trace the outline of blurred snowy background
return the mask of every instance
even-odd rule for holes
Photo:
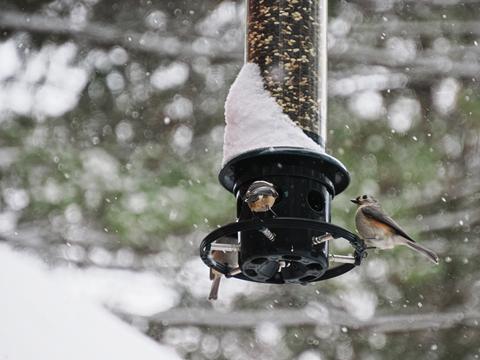
[[[223,105],[229,87],[242,65],[244,40],[244,1],[196,0],[158,1],[57,0],[53,1],[0,0],[0,210],[1,308],[0,359],[56,358],[41,349],[64,336],[92,333],[92,329],[101,328],[99,345],[128,357],[125,343],[131,344],[138,357],[174,359],[173,350],[186,359],[367,359],[479,359],[480,283],[479,256],[480,212],[480,22],[479,0],[330,1],[329,48],[329,152],[344,162],[352,173],[352,186],[334,201],[333,222],[353,229],[354,208],[347,200],[364,192],[374,194],[415,238],[438,252],[442,260],[438,268],[403,248],[387,253],[371,253],[363,266],[340,278],[303,287],[260,285],[233,280],[223,282],[217,304],[206,301],[209,288],[208,271],[198,258],[198,243],[211,229],[234,219],[234,200],[217,182],[223,138]],[[87,339],[83,344],[74,341],[63,347],[64,354],[93,346]],[[82,308],[95,307],[96,319],[86,321]],[[21,346],[39,349],[34,357]]]

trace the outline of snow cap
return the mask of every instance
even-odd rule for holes
[[[291,118],[283,112],[280,106],[269,92],[265,89],[259,66],[254,63],[245,63],[231,87],[225,105],[225,114],[226,124],[224,137],[223,158],[222,165],[243,153],[256,149],[285,146],[302,148],[324,153],[324,149],[305,134],[301,128],[294,124]]]

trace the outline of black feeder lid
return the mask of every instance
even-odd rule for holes
[[[244,153],[230,160],[224,165],[219,174],[219,182],[230,192],[235,193],[240,184],[246,182],[251,182],[265,175],[262,171],[268,171],[267,175],[272,176],[271,168],[263,167],[264,163],[269,165],[273,163],[277,163],[279,174],[284,172],[280,169],[284,166],[295,166],[298,175],[309,177],[316,179],[320,177],[324,177],[328,189],[332,196],[337,195],[347,188],[350,182],[350,176],[348,171],[342,163],[330,155],[303,148],[289,147],[271,147],[252,150]]]

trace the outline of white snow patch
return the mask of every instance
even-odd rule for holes
[[[414,121],[421,116],[421,106],[418,100],[411,98],[403,97],[399,97],[393,104],[389,106],[388,111],[388,122],[391,128],[397,132],[404,133],[408,131],[411,127]]]
[[[34,106],[39,115],[44,115],[56,117],[60,116],[74,108],[78,102],[78,98],[77,94],[62,88],[57,87],[53,85],[45,84],[40,87],[36,93],[34,101]],[[21,101],[28,101],[25,99]]]
[[[13,211],[6,211],[4,212],[0,212],[0,235],[10,235],[16,230],[17,226],[18,215],[17,212]]]
[[[364,321],[371,319],[375,313],[378,301],[376,295],[372,292],[360,289],[350,289],[343,292],[341,296],[341,300],[345,308],[350,315],[359,320]]]
[[[151,272],[136,272],[125,270],[97,269],[93,268],[84,270],[76,269],[72,269],[60,267],[52,271],[52,276],[56,282],[79,298],[88,298],[115,310],[141,316],[151,316],[157,313],[168,310],[176,305],[179,300],[179,294],[174,288],[173,284],[159,275]]]
[[[0,57],[1,61],[0,72],[0,81],[7,79],[15,75],[15,74],[19,69],[21,65],[21,61],[17,51],[15,42],[13,40],[9,40],[0,44]]]
[[[183,154],[190,149],[191,143],[193,139],[193,130],[189,127],[184,125],[180,125],[175,131],[172,137],[171,142],[172,147],[179,153]]]
[[[351,29],[352,24],[348,21],[347,20],[340,17],[338,17],[331,20],[329,26],[329,33],[334,35],[336,37],[340,38],[344,37],[348,34]]]
[[[209,36],[214,36],[220,34],[228,25],[242,20],[244,10],[242,6],[232,1],[222,1],[210,14],[197,25],[197,29],[204,35]]]
[[[403,74],[395,74],[388,72],[388,70],[382,67],[377,66],[369,70],[369,74],[361,74],[349,76],[338,79],[332,79],[329,83],[329,94],[333,96],[350,96],[358,92],[365,91],[381,91],[389,89],[395,89],[404,88],[408,81],[408,77]]]
[[[304,352],[302,352],[298,358],[298,360],[322,360],[322,356],[321,355],[318,351],[312,350],[308,350]]]
[[[44,47],[40,52],[32,54],[26,60],[25,69],[22,75],[21,73],[21,78],[27,83],[35,84],[43,79],[46,74],[47,70],[48,56],[47,52]]]
[[[368,338],[368,342],[370,345],[372,347],[377,350],[380,350],[384,348],[386,344],[387,340],[385,334],[381,333],[372,333]]]
[[[171,359],[181,359],[172,348],[156,343],[116,317],[96,303],[85,297],[73,296],[39,260],[19,253],[2,244],[0,248],[0,260],[3,270],[0,275],[0,314],[2,325],[0,329],[0,359],[31,360],[40,358],[52,360],[117,359],[115,360],[140,359],[144,360]]]
[[[121,92],[125,87],[125,81],[123,75],[116,71],[112,71],[114,72],[109,73],[106,78],[106,82],[109,89],[113,92]]]
[[[176,95],[173,100],[173,101],[167,104],[164,109],[165,112],[170,119],[178,120],[176,119],[185,119],[193,115],[193,104],[189,99],[179,95]]]
[[[400,64],[405,63],[409,61],[413,61],[416,58],[417,52],[415,41],[411,39],[406,39],[397,37],[393,37],[386,40],[386,45],[387,51],[394,60],[395,58],[395,62]]]
[[[25,208],[29,203],[29,196],[26,191],[22,189],[11,188],[7,188],[3,190],[3,196],[4,200],[10,209],[14,211],[19,211]]]
[[[461,88],[460,84],[456,79],[452,78],[446,78],[441,81],[433,90],[433,103],[435,108],[439,113],[443,115],[447,115],[455,109],[457,101],[458,94]]]
[[[93,148],[85,150],[81,155],[84,169],[82,176],[83,177],[82,184],[89,188],[95,188],[102,184],[109,189],[115,189],[120,185],[119,170],[120,165],[117,159],[101,148]]]
[[[350,98],[349,105],[350,110],[356,115],[361,118],[367,120],[373,120],[377,119],[384,114],[385,111],[383,102],[383,98],[381,94],[376,91],[367,90],[355,94]]]
[[[121,121],[115,128],[115,132],[117,139],[121,142],[125,142],[131,140],[134,136],[134,130],[130,122],[126,121]]]
[[[12,82],[11,84],[6,86],[5,90],[7,94],[7,107],[14,112],[21,115],[28,115],[32,109],[33,103],[33,95],[34,93],[32,88],[20,82]]]
[[[304,148],[323,153],[323,149],[303,132],[300,127],[295,125],[288,115],[284,114],[281,108],[276,101],[264,87],[263,80],[258,65],[253,63],[246,63],[240,71],[229,92],[225,106],[225,114],[226,122],[223,153],[223,164],[242,153],[256,149],[282,146]]]
[[[1,61],[0,72],[0,111],[7,110],[19,115],[32,115],[42,121],[47,116],[57,117],[73,109],[77,104],[81,94],[88,81],[88,70],[81,67],[71,65],[77,53],[77,47],[72,43],[67,43],[57,47],[50,45],[44,46],[40,52],[30,54],[26,58],[21,58],[18,53],[16,43],[12,40],[0,44],[0,57]]]
[[[124,65],[128,60],[128,54],[126,50],[121,47],[117,46],[110,51],[108,55],[111,62],[116,65],[121,66],[119,65]]]
[[[304,310],[306,315],[307,315],[311,318],[316,320],[317,323],[323,325],[327,325],[331,324],[330,314],[328,308],[325,306],[317,302],[309,302],[305,308]]]
[[[150,81],[154,87],[161,91],[167,90],[175,87],[182,86],[188,79],[190,71],[188,66],[184,63],[180,62],[174,62],[167,67],[161,66],[155,70],[151,77]]]
[[[270,346],[274,346],[278,344],[281,340],[284,335],[284,332],[282,328],[276,324],[272,322],[261,322],[256,326],[255,331],[255,335],[256,339],[262,343]]]

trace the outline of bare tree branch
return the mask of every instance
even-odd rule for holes
[[[399,56],[396,50],[385,48],[379,48],[368,46],[352,41],[343,41],[329,49],[329,57],[335,59],[347,62],[386,66],[392,68],[404,69],[408,67],[413,69],[419,68],[419,73],[425,73],[429,76],[433,66],[433,72],[446,71],[456,71],[461,76],[478,76],[479,65],[478,58],[480,55],[480,47],[476,46],[472,46],[456,45],[446,50],[441,50],[427,49],[410,55],[411,59]],[[467,70],[463,69],[467,64]],[[459,68],[456,69],[457,64]]]
[[[284,326],[321,326],[345,327],[352,330],[361,331],[368,331],[385,333],[448,329],[458,326],[478,327],[480,319],[480,311],[455,311],[439,313],[409,314],[379,316],[364,321],[356,319],[344,312],[337,310],[317,311],[308,308],[301,310],[277,309],[273,311],[245,311],[225,312],[203,309],[175,309],[160,313],[150,317],[140,318],[164,326],[186,326],[190,325],[229,328],[252,328],[264,322],[269,322]],[[134,319],[138,317],[127,314],[119,314],[128,319]]]
[[[97,23],[88,23],[78,24],[66,19],[39,15],[25,14],[19,12],[9,11],[0,12],[0,29],[23,30],[39,33],[65,35],[109,46],[118,45],[134,51],[153,54],[157,56],[169,58],[186,57],[190,58],[196,56],[202,55],[202,53],[193,50],[192,44],[188,42],[181,42],[176,37],[168,36],[163,37],[153,33],[142,33],[131,31],[125,31],[115,27]],[[242,59],[242,53],[228,52],[216,52],[215,46],[209,46],[208,51],[209,57],[215,57],[217,61],[229,61],[237,59]]]
[[[408,63],[401,67],[383,68],[363,64],[355,66],[348,70],[338,71],[329,71],[329,97],[340,96],[347,97],[358,91],[367,90],[375,90],[379,91],[399,89],[403,89],[408,86],[425,85],[429,86],[440,79],[448,77],[459,78],[466,82],[475,82],[480,73],[480,64],[475,64],[467,62],[453,62],[448,60],[442,61],[431,59],[423,59]]]
[[[452,60],[444,54],[436,54],[430,50],[417,54],[417,58],[407,61],[399,61],[394,54],[388,50],[350,44],[346,47],[340,45],[331,49],[330,56],[331,63],[345,63],[362,64],[362,66],[353,68],[347,72],[330,73],[330,96],[348,96],[359,90],[372,89],[372,85],[377,90],[405,88],[408,84],[412,85],[430,83],[438,76],[450,76],[469,80],[476,77],[480,72],[480,65],[478,61],[472,61]],[[117,27],[94,23],[76,24],[67,19],[27,14],[10,11],[0,13],[0,28],[63,35],[110,46],[118,45],[133,51],[151,54],[163,58],[176,58],[189,59],[201,56],[207,56],[215,62],[229,62],[236,61],[241,62],[243,58],[243,51],[240,47],[234,51],[224,51],[219,39],[207,38],[208,48],[201,50],[202,46],[195,46],[195,40],[181,41],[175,37],[163,36],[150,32],[142,33],[131,31],[123,31]],[[358,31],[384,31],[382,25],[397,31],[403,27],[419,27],[420,33],[424,26],[442,27],[468,30],[472,27],[480,29],[480,25],[467,23],[455,23],[459,26],[447,25],[438,25],[444,23],[430,22],[425,24],[413,23],[397,23],[393,22],[379,25],[369,25],[364,28],[358,26]],[[470,47],[459,47],[449,52],[458,57],[460,53],[476,54],[477,50]],[[391,74],[377,74],[378,70],[373,69],[364,65],[381,65],[393,70]],[[341,79],[346,79],[351,86],[353,77],[355,87],[349,86],[350,92],[345,93],[345,87],[341,87]],[[380,81],[366,81],[358,76],[366,73],[370,80],[374,77]],[[199,36],[196,40],[203,38]]]
[[[422,220],[423,230],[424,232],[437,231],[443,231],[448,229],[452,229],[460,227],[464,225],[469,225],[474,224],[480,221],[480,210],[471,210],[470,209],[453,212],[442,213],[425,216]]]
[[[443,21],[424,21],[420,22],[402,21],[392,21],[364,24],[355,24],[352,28],[352,32],[357,33],[366,33],[370,32],[377,33],[384,33],[388,36],[396,35],[401,36],[412,36],[417,37],[421,35],[432,37],[446,35],[462,35],[466,34],[473,35],[480,35],[480,22],[476,21],[462,21],[447,19]]]
[[[194,39],[187,41],[181,41],[171,36],[162,36],[149,32],[142,33],[133,31],[124,31],[116,27],[97,23],[88,23],[78,24],[66,19],[39,15],[25,14],[13,11],[0,12],[0,28],[16,30],[22,30],[40,33],[64,35],[111,46],[118,45],[133,51],[147,53],[166,58],[191,58],[199,56],[207,56],[217,62],[228,61],[243,61],[243,49],[240,47],[234,51],[224,51],[220,39],[196,37],[208,41],[208,49],[199,50],[200,46],[194,46]],[[445,54],[436,53],[431,50],[421,52],[416,59],[407,61],[399,60],[395,53],[384,49],[367,46],[360,46],[353,43],[342,43],[333,47],[330,52],[330,59],[334,61],[360,63],[374,65],[381,65],[395,68],[417,80],[419,75],[424,79],[440,74],[469,78],[477,76],[480,71],[480,66],[477,61],[449,60],[450,55],[462,58],[465,54],[478,55],[480,51],[476,46],[455,46]],[[480,34],[480,24],[476,22],[430,22],[418,23],[393,21],[379,24],[358,25],[354,26],[354,32],[362,31],[367,32],[400,32],[405,35],[427,32],[437,35],[443,34],[443,31]]]
[[[394,1],[389,1],[388,5],[392,6],[396,3],[402,4],[402,6],[414,4],[416,5],[418,4],[432,6],[439,6],[443,7],[452,6],[452,7],[461,5],[470,4],[478,4],[480,0],[392,0]],[[362,6],[362,8],[376,8],[378,4],[374,1],[356,0],[352,0],[349,2],[358,4]]]

